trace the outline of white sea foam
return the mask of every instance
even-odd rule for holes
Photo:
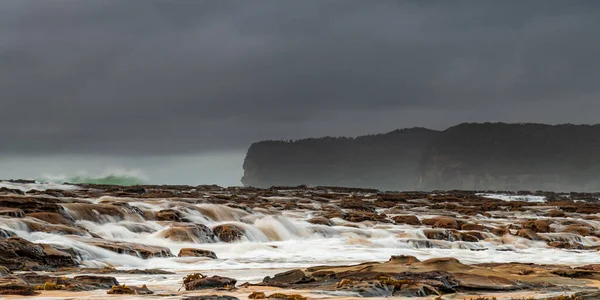
[[[28,192],[33,190],[44,191],[50,189],[68,190],[72,190],[79,189],[79,187],[75,185],[54,183],[52,182],[40,183],[42,182],[28,183],[18,183],[7,181],[0,181],[0,188],[6,188],[15,190],[19,190],[23,192]]]
[[[481,196],[487,198],[500,200],[505,201],[520,201],[536,203],[542,203],[546,202],[546,197],[544,196],[526,195],[519,195],[499,194],[483,193],[479,193],[475,195]]]

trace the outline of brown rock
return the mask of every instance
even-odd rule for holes
[[[0,210],[0,215],[2,216],[6,216],[14,218],[22,218],[25,214],[22,209],[17,208],[13,208],[1,207]]]
[[[582,236],[589,236],[593,235],[594,228],[589,226],[577,224],[571,224],[573,225],[568,225],[568,226],[561,230],[561,232],[572,233],[574,233],[578,234]]]
[[[84,242],[88,244],[121,254],[126,254],[136,256],[144,259],[156,257],[174,257],[169,248],[165,247],[141,244],[137,243],[113,241],[93,238],[84,238],[76,237],[77,240]]]
[[[547,215],[550,217],[556,218],[561,217],[565,217],[566,213],[561,210],[554,209],[547,211]]]
[[[432,226],[434,228],[458,229],[459,229],[458,223],[454,218],[448,217],[436,217],[434,218],[422,220],[423,224]]]
[[[421,222],[418,217],[417,217],[413,215],[401,215],[399,216],[395,216],[393,219],[396,224],[400,224],[417,225],[421,225]]]
[[[192,290],[215,289],[215,288],[226,289],[230,289],[234,288],[237,281],[235,279],[231,278],[216,276],[212,276],[214,277],[209,277],[199,278],[195,280],[187,281],[189,282],[184,283],[185,289],[189,291]]]
[[[114,286],[106,293],[109,294],[118,295],[122,294],[131,295],[146,295],[153,294],[154,292],[148,289],[146,285],[144,285],[141,287],[131,286],[121,285],[119,286]]]
[[[412,264],[417,262],[421,262],[417,258],[413,256],[401,255],[394,255],[389,259],[389,263],[390,262],[401,264]]]
[[[17,270],[25,268],[25,267],[35,269],[49,269],[61,267],[71,267],[76,265],[75,260],[71,257],[67,258],[62,252],[58,255],[60,251],[52,252],[49,245],[45,250],[45,247],[39,244],[35,244],[18,237],[12,237],[5,239],[0,239],[0,264],[11,270]]]
[[[71,235],[88,236],[90,235],[88,231],[82,228],[71,226],[64,225],[60,224],[51,224],[41,221],[41,222],[34,218],[30,219],[26,217],[23,221],[28,227],[30,231],[35,232],[42,232],[58,234],[65,235]]]
[[[217,258],[216,254],[212,251],[208,250],[189,248],[182,248],[179,253],[177,257],[206,257],[214,259],[218,259]]]
[[[470,230],[477,231],[487,231],[488,229],[487,227],[479,224],[466,223],[468,224],[464,224],[461,226],[461,230],[465,230],[472,231]]]
[[[341,201],[339,205],[341,208],[355,210],[369,212],[375,212],[375,210],[372,204],[368,202],[362,200],[356,199],[345,199]]]
[[[530,229],[537,233],[546,233],[551,232],[550,224],[551,223],[545,220],[529,220],[531,221],[527,221],[522,224],[522,228],[526,229]]]
[[[31,296],[35,295],[34,287],[18,277],[14,277],[0,277],[0,295],[12,295]]]
[[[530,229],[519,229],[517,233],[518,236],[524,238],[531,240],[542,240],[542,238],[534,231]]]
[[[459,285],[463,288],[483,290],[491,290],[489,291],[498,290],[500,291],[505,290],[514,290],[519,288],[519,283],[503,277],[497,276],[485,276],[476,274],[460,273],[453,273],[454,279],[458,281]]]
[[[263,292],[258,292],[254,291],[247,297],[250,299],[265,299],[266,297],[265,293]]]
[[[490,230],[491,232],[492,233],[497,236],[502,236],[506,234],[510,234],[510,231],[506,228],[494,228]]]
[[[266,298],[271,299],[290,300],[306,300],[307,298],[302,296],[298,294],[287,294],[279,293],[275,293],[270,295]]]
[[[547,243],[550,247],[562,249],[576,249],[580,250],[584,249],[584,246],[582,244],[573,242],[574,243],[559,241],[553,241]]]
[[[314,217],[316,218],[309,219],[308,222],[312,224],[331,226],[334,224],[327,218],[323,217]]]
[[[46,222],[52,224],[56,224],[69,226],[73,226],[73,221],[69,220],[62,215],[57,213],[47,212],[33,212],[35,213],[30,213],[26,215],[26,216],[38,219]]]
[[[298,269],[292,270],[281,273],[275,274],[272,278],[267,276],[263,279],[263,283],[266,283],[272,286],[287,286],[292,284],[296,284],[300,283],[307,282],[308,278],[304,272],[304,271]]]
[[[222,225],[219,225],[213,228],[214,233],[221,241],[226,242],[231,242],[238,241],[244,234],[244,230],[238,226],[233,224],[226,224]]]
[[[110,288],[114,286],[119,286],[119,283],[115,277],[106,276],[84,275],[76,276],[72,279],[78,283],[84,285],[88,287],[93,287],[93,289],[105,289]]]
[[[167,210],[162,210],[157,213],[156,217],[158,221],[172,221],[179,222],[183,220],[183,218],[180,212],[175,210],[169,209],[165,209]]]
[[[455,241],[459,241],[461,240],[460,233],[444,229],[425,229],[427,230],[423,230],[424,235],[429,239],[436,240]]]
[[[408,283],[403,285],[399,291],[394,291],[393,296],[396,297],[426,297],[432,295],[441,295],[441,293],[431,286],[423,283]]]
[[[182,223],[182,226],[176,226],[168,228],[162,231],[158,234],[160,237],[168,239],[179,242],[196,243],[213,243],[215,240],[215,235],[211,229],[204,225],[200,224],[188,224]]]

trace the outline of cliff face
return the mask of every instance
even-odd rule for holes
[[[529,190],[582,191],[600,190],[600,125],[559,125],[486,123],[484,124],[462,124],[448,129],[438,136],[424,154],[419,170],[419,188],[427,190],[432,189],[460,189]]]
[[[289,142],[271,141],[255,143],[249,149],[244,165],[245,174],[242,181],[245,186],[267,187],[275,185],[319,185],[375,188],[385,190],[433,190],[438,189],[596,191],[600,191],[600,125],[562,125],[485,123],[481,124],[461,124],[441,132],[420,128],[399,130],[385,134],[352,138],[332,138],[310,139]]]
[[[413,128],[393,131],[389,133],[355,138],[332,138],[306,139],[295,141],[267,141],[255,143],[249,149],[244,164],[244,176],[241,181],[245,186],[268,187],[275,185],[290,186],[304,184],[316,186],[320,185],[354,187],[367,187],[385,190],[407,190],[414,189],[417,185],[417,170],[422,154],[427,147],[440,132],[421,128]]]

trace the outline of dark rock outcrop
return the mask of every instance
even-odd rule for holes
[[[324,186],[368,187],[383,190],[521,190],[592,191],[600,190],[600,180],[597,176],[600,171],[600,125],[548,125],[540,124],[466,123],[449,128],[442,132],[419,128],[399,130],[384,134],[351,138],[325,138],[290,141],[266,141],[255,143],[249,148],[244,164],[243,185],[256,187],[309,185]]]
[[[371,187],[386,190],[409,190],[415,187],[417,183],[417,169],[421,156],[425,149],[433,140],[439,132],[422,128],[414,128],[394,131],[386,134],[365,136],[354,138],[333,138],[309,139],[294,141],[266,141],[253,144],[249,149],[244,164],[244,176],[241,181],[245,186],[266,187],[277,185],[282,186],[294,186],[303,184],[323,186]]]

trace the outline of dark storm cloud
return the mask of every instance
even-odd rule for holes
[[[465,121],[530,121],[556,123],[567,122],[597,122],[600,69],[600,3],[596,1],[380,1],[322,0],[282,1],[277,0],[229,1],[60,1],[13,0],[0,2],[0,152],[163,154],[245,148],[254,140],[329,135],[355,135],[410,126],[443,127]]]

